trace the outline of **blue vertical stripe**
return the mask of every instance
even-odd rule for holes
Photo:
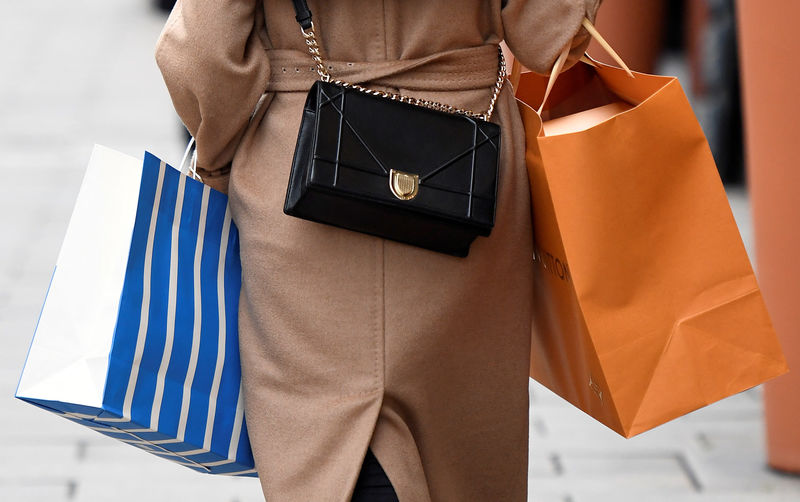
[[[192,392],[188,418],[188,423],[185,440],[201,447],[203,443],[209,402],[209,393],[211,388],[217,354],[217,343],[219,332],[217,285],[217,273],[220,248],[220,241],[227,200],[209,196],[207,219],[201,264],[201,311],[202,315],[200,349],[195,377],[192,386]]]
[[[183,441],[185,437],[191,395],[191,390],[196,373],[199,356],[202,318],[201,267],[203,244],[205,240],[205,230],[207,218],[208,198],[212,190],[204,184],[201,188],[202,193],[200,205],[200,215],[196,229],[197,239],[193,261],[192,293],[194,307],[192,321],[193,321],[189,363],[183,383],[183,393],[180,405],[180,414],[178,425],[177,439]]]
[[[165,341],[169,285],[170,253],[174,212],[177,198],[178,178],[169,174],[175,174],[174,170],[165,165],[162,169],[166,169],[154,239],[151,269],[149,319],[144,351],[138,371],[138,376],[134,393],[131,418],[138,423],[149,424],[156,384],[156,379],[162,356]]]
[[[200,216],[202,193],[202,186],[187,182],[185,186],[185,196],[180,223],[178,251],[178,269],[175,323],[175,338],[169,367],[167,371],[159,425],[161,431],[173,436],[177,434],[181,403],[183,395],[183,385],[188,368],[191,349],[194,318],[194,292],[193,276],[195,248],[198,236],[197,227]]]
[[[130,373],[122,409],[123,416],[127,418],[131,417],[134,391],[139,374],[139,369],[145,346],[146,335],[149,324],[149,318],[151,298],[152,258],[162,191],[165,171],[163,161],[159,166],[159,174],[154,202],[151,212],[151,218],[145,251],[143,282],[143,293],[138,331],[136,335],[136,344],[132,366],[135,370]]]
[[[227,254],[228,239],[230,234],[231,222],[228,211],[226,206],[226,209],[220,241],[220,254],[217,266],[217,288],[218,302],[217,306],[219,319],[217,341],[217,356],[214,366],[214,372],[209,399],[209,406],[203,444],[203,448],[210,449],[217,408],[217,402],[225,360],[227,335],[226,313],[224,307],[225,262]]]
[[[144,160],[137,208],[124,284],[121,296],[118,317],[109,358],[109,367],[103,402],[105,408],[121,416],[125,394],[133,360],[139,326],[143,291],[145,250],[147,246],[147,238],[158,179],[160,160],[148,152]]]
[[[227,451],[233,433],[235,413],[241,378],[237,333],[238,329],[238,316],[228,314],[226,318],[226,342],[225,359],[217,404],[217,419],[213,430],[212,451]],[[238,305],[238,298],[241,285],[241,277],[234,272],[240,269],[238,247],[238,234],[232,226],[227,243],[228,250],[224,267],[225,273],[224,298],[226,312],[231,313],[230,305]]]
[[[254,461],[247,431],[246,419],[242,425],[242,429],[236,457],[237,462],[246,465],[254,465]]]

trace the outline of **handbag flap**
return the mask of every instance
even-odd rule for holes
[[[357,91],[334,83],[317,81],[311,95],[317,100],[307,105],[316,112],[316,129],[314,133],[314,153],[307,180],[309,184],[403,206],[441,217],[464,220],[484,226],[493,226],[497,183],[497,171],[500,143],[500,129],[497,124],[464,116],[437,111]],[[389,187],[391,170],[418,176],[418,193],[408,201],[398,198]]]

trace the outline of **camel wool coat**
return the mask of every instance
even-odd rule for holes
[[[262,488],[267,502],[350,501],[365,452],[370,447],[385,470],[401,502],[527,501],[529,399],[528,395],[532,301],[532,234],[528,180],[524,159],[524,133],[510,84],[505,83],[492,118],[502,129],[495,225],[489,237],[477,237],[465,259],[285,215],[283,207],[306,92],[318,77],[289,0],[178,0],[158,41],[155,56],[179,116],[196,139],[199,171],[206,183],[228,193],[233,219],[239,228],[243,277],[238,320],[246,422]],[[585,14],[593,19],[600,0],[311,0],[310,4],[325,63],[334,77],[485,112],[498,71],[497,45],[503,40],[526,67],[546,74],[563,48],[571,46],[571,63],[584,51],[589,37],[580,24]]]

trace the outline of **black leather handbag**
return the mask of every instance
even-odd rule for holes
[[[320,78],[310,89],[304,108],[283,211],[289,215],[382,237],[461,257],[467,256],[471,242],[479,235],[488,236],[494,224],[498,181],[498,166],[500,147],[500,126],[488,121],[505,78],[505,64],[500,51],[498,78],[487,113],[479,114],[438,103],[364,88],[358,85],[332,79],[323,63],[306,0],[294,0],[297,17],[310,52],[316,63]]]

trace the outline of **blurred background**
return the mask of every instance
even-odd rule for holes
[[[93,144],[99,143],[138,157],[146,149],[176,166],[187,142],[153,59],[153,48],[172,2],[168,0],[76,0],[69,2],[0,2],[0,257],[0,501],[186,500],[236,502],[263,500],[257,480],[203,476],[110,439],[12,398],[47,286]],[[798,360],[796,299],[800,275],[797,264],[800,179],[792,152],[798,129],[798,72],[789,65],[794,62],[792,21],[800,15],[800,2],[789,0],[767,2],[719,0],[605,0],[596,25],[634,70],[678,75],[709,140],[745,243],[759,275],[767,304],[791,364]],[[762,502],[800,500],[800,450],[798,419],[798,376],[791,374],[734,396],[626,441],[532,381],[531,386],[530,500],[538,502],[635,501],[689,501]],[[601,60],[606,56],[594,47],[589,52]]]

